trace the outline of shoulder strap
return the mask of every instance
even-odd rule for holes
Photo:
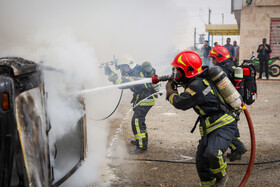
[[[212,81],[209,77],[210,76],[206,76],[208,77],[208,81],[210,86],[214,93],[216,97],[219,101],[221,109],[225,112],[233,117],[237,120],[239,120],[239,119],[238,115],[234,112],[233,113],[233,109],[232,109],[223,101],[221,99],[219,96],[219,95],[218,91],[216,87]]]

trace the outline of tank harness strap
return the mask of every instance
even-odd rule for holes
[[[197,125],[199,122],[201,118],[199,115],[195,123],[195,124],[190,132],[193,133],[197,126]]]
[[[207,132],[205,120],[204,121],[202,124],[203,132],[203,138],[202,136],[203,143],[206,147],[208,143],[207,134]]]
[[[208,142],[207,137],[206,123],[204,122],[201,123],[201,124],[203,132],[202,141],[203,139],[203,144],[206,145],[207,145]],[[199,123],[200,120],[204,120],[205,122],[205,118],[200,116],[199,115],[196,121],[194,126],[190,132],[193,133],[196,128],[198,123]]]

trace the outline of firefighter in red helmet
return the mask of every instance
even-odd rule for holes
[[[196,157],[196,168],[201,181],[202,186],[224,186],[228,178],[226,172],[227,164],[224,155],[229,146],[237,128],[237,124],[235,118],[229,114],[228,114],[221,108],[220,101],[214,93],[209,82],[207,75],[207,70],[203,71],[202,66],[202,61],[197,53],[190,51],[183,51],[177,55],[172,63],[173,69],[173,80],[168,82],[166,86],[167,93],[166,98],[176,109],[186,110],[193,108],[199,116],[198,120],[200,123],[199,127],[201,136],[197,150]],[[184,92],[179,94],[176,85],[180,84],[184,88]]]
[[[209,58],[212,58],[212,61],[214,65],[221,67],[223,71],[227,74],[228,77],[235,86],[234,75],[234,71],[236,68],[235,64],[231,60],[229,51],[225,47],[221,46],[217,46],[213,48],[212,48],[210,52],[209,53]],[[240,140],[240,134],[238,129],[237,127],[237,131],[235,137],[230,145],[231,153],[226,156],[230,156],[230,161],[240,160],[242,156],[247,150],[247,149],[244,145]],[[243,96],[243,89],[239,87],[235,87],[240,93],[241,96]],[[239,117],[239,115],[237,112],[236,114],[236,118],[238,121]]]

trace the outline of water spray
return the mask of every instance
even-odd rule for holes
[[[90,93],[99,91],[113,88],[126,89],[131,88],[129,87],[141,84],[150,83],[156,84],[160,82],[171,80],[173,79],[173,76],[171,75],[164,75],[162,76],[154,75],[150,78],[145,78],[131,82],[124,83],[120,84],[107,86],[94,88],[90,89],[86,89],[72,94],[74,96],[82,95]]]
[[[132,86],[133,86],[141,84],[150,83],[152,82],[151,78],[143,78],[145,79],[141,79],[136,81],[130,82],[114,85],[107,86],[94,88],[91,89],[87,89],[80,91],[77,92],[72,94],[74,96],[82,95],[95,92],[108,89],[114,88],[127,89],[131,87]]]
[[[112,158],[112,152],[113,146],[115,142],[119,137],[120,134],[122,130],[123,125],[128,118],[129,113],[143,101],[147,100],[150,97],[164,92],[167,90],[162,90],[160,91],[159,91],[150,95],[147,97],[138,102],[138,103],[127,112],[122,122],[118,128],[117,128],[116,132],[109,145],[107,156],[107,158]]]

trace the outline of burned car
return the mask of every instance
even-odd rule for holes
[[[86,153],[86,121],[85,114],[78,122],[74,129],[55,143],[54,150],[50,152],[49,135],[52,129],[49,116],[47,110],[47,102],[48,98],[45,89],[43,73],[43,69],[41,65],[31,61],[15,57],[5,57],[0,59],[0,151],[0,187],[19,186],[58,186],[68,179],[81,165],[81,161],[85,159]],[[72,149],[71,155],[76,156],[75,161],[72,165],[67,164],[67,168],[63,170],[64,173],[57,177],[55,171],[52,160],[61,163],[59,167],[64,167],[63,163],[68,160],[63,158],[70,154],[68,150],[62,149],[64,141],[70,140],[76,144],[74,154]]]

